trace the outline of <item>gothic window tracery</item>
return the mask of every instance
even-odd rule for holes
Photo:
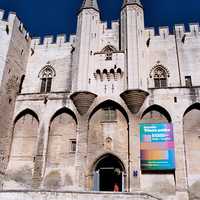
[[[157,66],[155,66],[152,70],[150,74],[150,78],[153,78],[154,80],[154,87],[157,88],[166,88],[167,86],[167,80],[169,76],[169,73],[168,72],[163,66],[159,65]]]
[[[41,71],[39,75],[39,76],[41,80],[41,85],[40,92],[43,93],[47,93],[51,92],[52,80],[55,75],[55,71],[52,66],[48,65],[49,66],[45,66]]]
[[[106,54],[106,58],[104,59],[108,60],[112,60],[112,54],[117,51],[115,47],[111,45],[108,45],[102,49],[101,53],[102,53]]]

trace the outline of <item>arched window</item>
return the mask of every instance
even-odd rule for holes
[[[55,71],[52,66],[48,65],[49,66],[45,66],[40,72],[39,76],[41,80],[41,87],[40,92],[43,93],[47,93],[51,92],[52,80],[55,75]]]
[[[154,71],[153,76],[154,80],[154,84],[155,88],[166,88],[167,86],[167,78],[168,76],[166,70],[161,66],[159,66],[155,68]]]
[[[106,60],[112,60],[112,54],[117,51],[115,47],[111,45],[108,45],[102,49],[101,53],[107,54],[106,55]]]

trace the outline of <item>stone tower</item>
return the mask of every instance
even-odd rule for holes
[[[98,32],[98,22],[100,21],[100,17],[98,5],[96,0],[85,0],[83,3],[78,15],[77,31],[77,35],[75,51],[75,57],[74,66],[75,64],[74,78],[73,91],[83,91],[88,90],[88,78],[90,70],[93,60],[93,53],[96,49],[96,46],[98,38],[97,36]]]
[[[144,33],[144,16],[143,7],[140,1],[141,0],[124,0],[121,12],[121,47],[125,52],[126,57],[127,75],[128,78],[127,83],[127,89],[145,89],[144,85],[143,84],[139,77],[140,77],[141,71],[143,66],[142,59],[143,55],[144,55],[143,51],[144,43],[143,37]]]
[[[12,122],[15,106],[17,96],[20,92],[23,80],[25,76],[26,67],[28,60],[29,51],[30,43],[30,39],[24,28],[22,24],[14,13],[10,13],[7,19],[3,18],[5,12],[0,11],[0,55],[0,128],[0,162],[0,172],[4,173],[8,159],[9,151],[9,145],[11,144],[12,128]]]

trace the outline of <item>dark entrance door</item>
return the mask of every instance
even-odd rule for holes
[[[97,190],[102,191],[123,191],[124,185],[124,175],[123,177],[124,172],[123,167],[120,161],[114,156],[110,155],[106,155],[99,161],[96,167],[96,175],[99,177],[94,179],[95,182],[94,185],[98,186],[98,190],[96,187]]]
[[[114,188],[116,184],[119,189],[119,191],[123,191],[121,190],[122,188],[122,175],[121,170],[120,172],[118,168],[117,171],[113,168],[101,168],[100,171],[100,191],[114,191]]]

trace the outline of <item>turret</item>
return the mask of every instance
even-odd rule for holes
[[[84,0],[82,5],[81,10],[84,9],[93,9],[97,11],[99,11],[97,0]]]
[[[121,11],[121,47],[125,52],[126,56],[127,78],[127,89],[145,89],[145,85],[140,78],[142,75],[141,73],[142,71],[144,59],[143,57],[144,53],[144,36],[143,38],[144,30],[144,16],[143,7],[140,1],[141,0],[124,0],[123,5]]]
[[[88,90],[89,74],[90,69],[92,66],[93,61],[94,57],[93,54],[97,49],[96,50],[96,46],[98,39],[98,30],[100,18],[98,4],[97,5],[97,0],[84,0],[84,1],[78,15],[77,31],[76,35],[77,37],[76,41],[75,54],[74,62],[73,81],[73,86],[74,84],[73,90],[74,92],[84,90],[84,91]]]
[[[143,7],[140,1],[141,0],[124,0],[123,3],[122,8],[123,8],[128,5],[133,5],[133,4],[137,5],[141,7]]]

